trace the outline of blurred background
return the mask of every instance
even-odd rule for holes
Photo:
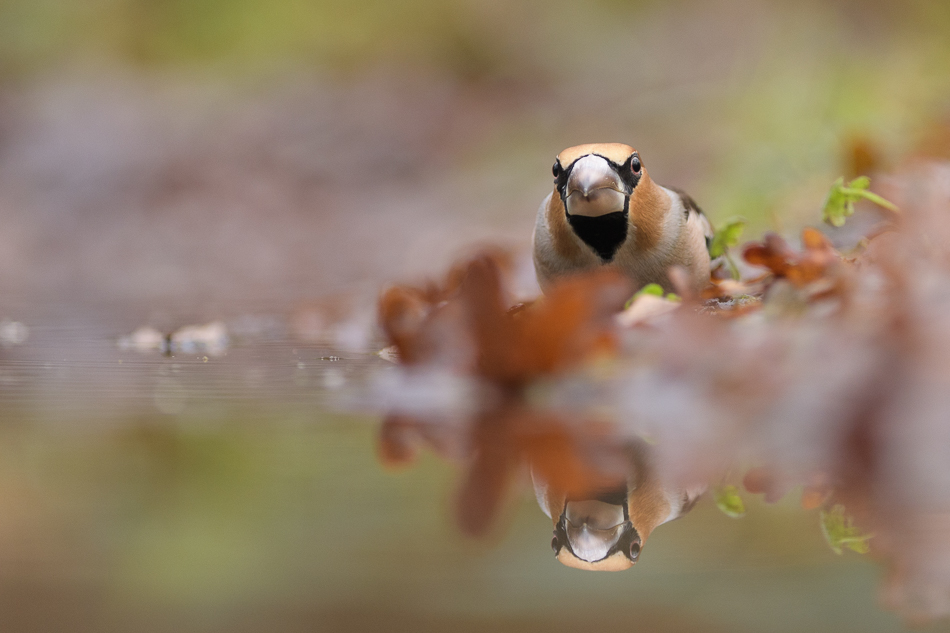
[[[686,188],[714,221],[744,215],[752,235],[769,229],[791,234],[816,221],[830,182],[863,166],[886,170],[935,145],[950,123],[950,4],[938,0],[690,1],[312,0],[4,0],[0,5],[0,532],[0,629],[14,631],[158,631],[563,630],[593,627],[669,631],[892,631],[902,625],[874,604],[875,566],[855,556],[835,557],[822,542],[815,520],[792,503],[752,507],[744,520],[732,522],[708,503],[652,537],[649,555],[624,575],[589,575],[562,568],[550,559],[548,522],[528,494],[508,525],[491,543],[469,543],[454,533],[445,508],[456,481],[452,467],[432,457],[398,477],[383,472],[374,457],[375,416],[335,413],[347,391],[380,366],[372,305],[384,284],[439,276],[458,254],[488,241],[509,247],[524,260],[523,295],[536,293],[528,255],[536,208],[550,189],[550,164],[559,150],[582,142],[617,141],[635,145],[658,183]],[[223,326],[154,343],[143,325],[164,336],[214,320]]]

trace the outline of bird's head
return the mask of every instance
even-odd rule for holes
[[[632,523],[628,512],[626,494],[608,495],[592,499],[567,500],[561,514],[556,521],[552,546],[559,561],[570,567],[594,571],[621,571],[629,568],[637,561],[642,543],[640,535]]]
[[[628,145],[616,143],[602,143],[582,145],[566,149],[559,154],[552,169],[556,194],[562,202],[572,229],[605,260],[609,261],[626,238],[631,197],[646,172],[637,151]]]

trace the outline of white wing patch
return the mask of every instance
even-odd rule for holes
[[[687,213],[687,225],[699,224],[705,239],[707,251],[711,245],[715,232],[713,226],[703,212],[692,198],[684,192],[679,190],[674,190],[678,194]]]
[[[697,216],[696,218],[700,223],[702,227],[704,236],[705,236],[707,249],[711,246],[715,232],[711,223],[701,210],[690,209],[690,216]]]

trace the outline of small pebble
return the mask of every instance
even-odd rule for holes
[[[398,363],[400,359],[397,348],[394,346],[389,346],[377,352],[377,355],[384,360],[393,363]]]

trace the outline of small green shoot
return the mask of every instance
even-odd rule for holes
[[[738,492],[737,486],[729,485],[725,485],[714,489],[714,500],[717,506],[723,513],[732,518],[739,518],[745,515],[745,510],[744,503]]]
[[[741,217],[734,217],[725,221],[715,232],[708,250],[712,260],[723,255],[733,278],[738,280],[740,276],[737,266],[729,254],[728,249],[738,245],[745,228],[747,221]]]
[[[837,554],[841,555],[844,547],[860,554],[867,554],[870,549],[868,541],[872,538],[872,534],[867,535],[861,534],[859,529],[853,525],[853,517],[846,514],[844,505],[836,504],[829,510],[821,510],[820,517],[822,530],[831,549]]]
[[[865,199],[895,213],[899,212],[899,208],[891,202],[868,190],[871,180],[865,175],[852,180],[846,187],[843,177],[839,177],[833,184],[826,200],[823,212],[823,221],[837,227],[843,226],[847,218],[854,213],[854,206],[857,201]]]
[[[741,217],[734,217],[727,220],[716,230],[709,248],[709,253],[711,258],[715,258],[725,254],[728,248],[738,245],[745,228],[747,221]]]
[[[640,297],[644,295],[650,295],[664,298],[669,301],[680,302],[681,298],[674,293],[669,293],[664,296],[664,290],[659,284],[651,283],[645,286],[636,293],[625,304],[624,308],[627,309]]]

